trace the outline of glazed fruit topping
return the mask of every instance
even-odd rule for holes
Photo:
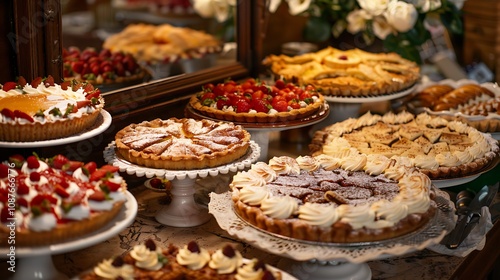
[[[124,265],[125,263],[124,259],[120,256],[116,256],[118,257],[115,257],[112,263],[112,266],[115,267],[120,267]]]
[[[147,239],[145,242],[145,247],[149,249],[151,251],[156,251],[157,245],[156,247],[156,243],[151,239]]]
[[[39,182],[41,177],[40,173],[38,172],[31,172],[30,175],[30,181],[35,182]]]
[[[223,247],[222,251],[223,255],[224,255],[229,258],[233,258],[235,255],[236,254],[234,248],[232,246],[228,245],[227,245]]]
[[[304,107],[314,102],[314,97],[319,95],[315,88],[311,85],[300,87],[292,83],[286,83],[282,80],[278,80],[272,85],[262,81],[257,81],[251,78],[241,83],[230,80],[215,85],[210,83],[205,85],[202,92],[197,95],[201,103],[205,106],[215,107],[220,110],[233,111],[239,113],[255,112],[270,113],[275,111],[280,112],[290,111]]]
[[[195,241],[191,241],[187,244],[187,248],[190,252],[195,253],[199,253],[201,252],[200,248],[196,242]]]

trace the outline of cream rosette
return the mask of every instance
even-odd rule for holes
[[[182,265],[187,267],[192,270],[198,270],[202,268],[209,262],[211,258],[210,254],[207,250],[203,248],[198,248],[201,250],[198,252],[191,252],[185,244],[184,247],[180,249],[176,257],[177,262]]]
[[[155,271],[160,269],[164,265],[159,259],[159,255],[162,255],[161,250],[158,246],[155,251],[152,251],[143,244],[141,244],[133,247],[130,254],[135,261],[135,266],[148,270]]]
[[[260,205],[262,201],[268,198],[269,197],[269,193],[267,187],[263,186],[265,187],[245,187],[240,189],[238,194],[241,201],[249,205],[255,206],[256,205]]]
[[[370,154],[366,156],[366,162],[364,168],[363,168],[366,173],[370,175],[378,175],[382,174],[384,170],[388,167],[390,163],[390,159],[383,155],[374,154]]]
[[[341,159],[336,157],[330,156],[325,154],[321,154],[314,157],[315,159],[323,169],[328,170],[332,170],[337,169],[341,167]]]
[[[365,166],[367,161],[367,157],[365,154],[361,154],[357,153],[358,154],[351,154],[351,156],[347,157],[343,157],[341,161],[342,163],[341,165],[343,169],[347,170],[348,171],[358,171],[362,170]]]
[[[435,169],[439,167],[439,163],[436,160],[434,156],[427,155],[423,154],[419,155],[416,156],[416,157],[412,159],[413,164],[417,167],[419,168],[428,169],[430,170]],[[468,151],[467,154],[469,154]]]
[[[295,214],[298,209],[298,204],[297,200],[289,196],[270,196],[261,202],[261,208],[264,214],[270,217],[278,219],[285,219],[289,218],[294,214]]]
[[[234,256],[230,257],[225,255],[222,249],[219,249],[213,253],[209,262],[209,267],[213,269],[217,270],[218,274],[229,274],[235,272],[243,263],[243,257],[239,251],[234,250]]]
[[[253,169],[251,169],[247,171],[241,171],[239,172],[234,176],[230,186],[231,189],[240,189],[249,186],[257,187],[261,187],[266,185],[266,179]]]
[[[298,164],[301,169],[310,172],[312,172],[320,168],[321,164],[312,157],[310,156],[300,156],[296,158],[296,160]]]
[[[117,267],[112,264],[114,260],[112,259],[108,259],[99,263],[94,269],[95,274],[104,279],[119,279],[130,280],[134,279],[134,268],[132,265],[126,264]]]
[[[323,227],[328,227],[337,222],[339,218],[339,214],[336,210],[336,207],[332,205],[325,205],[314,203],[308,203],[308,202],[298,208],[298,218],[312,225]]]
[[[289,157],[283,156],[279,157],[273,157],[269,162],[269,166],[278,174],[299,175],[300,173],[300,167],[295,159]]]
[[[263,178],[266,182],[270,182],[276,179],[277,174],[276,173],[269,165],[263,162],[258,162],[254,164],[253,164],[251,168],[251,170],[255,172]]]

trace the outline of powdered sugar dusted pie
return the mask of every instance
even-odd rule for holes
[[[358,49],[344,50],[328,47],[317,52],[304,54],[296,56],[276,55],[270,55],[264,59],[263,64],[269,67],[273,74],[288,81],[296,82],[301,85],[313,85],[326,96],[352,96],[356,97],[385,95],[395,93],[406,89],[414,85],[420,78],[420,69],[416,63],[403,58],[395,53],[371,53]]]
[[[75,239],[101,228],[114,218],[119,212],[126,200],[126,183],[118,173],[118,168],[107,165],[98,167],[95,162],[88,162],[72,161],[61,155],[48,159],[40,159],[35,156],[30,156],[25,159],[19,155],[12,155],[8,162],[0,163],[0,246],[7,246],[14,245],[17,247],[49,245]]]
[[[250,133],[244,130],[241,126],[226,122],[218,122],[204,119],[199,121],[188,118],[179,119],[175,118],[165,120],[157,119],[127,126],[118,132],[115,136],[117,154],[131,162],[143,166],[157,168],[180,170],[198,169],[218,166],[235,161],[247,153],[250,145]]]
[[[425,113],[416,115],[406,112],[402,112],[397,114],[390,112],[382,116],[368,113],[358,118],[352,118],[329,126],[316,132],[309,147],[313,155],[324,154],[338,156],[347,156],[352,153],[383,155],[387,157],[398,156],[405,157],[409,163],[417,167],[432,179],[442,179],[455,178],[471,174],[488,165],[498,156],[499,150],[498,142],[489,134],[485,134],[466,124],[458,121],[449,121],[440,117],[434,117]]]
[[[95,88],[91,84],[74,81],[69,81],[58,84],[54,83],[54,79],[50,76],[43,79],[39,77],[28,83],[23,77],[19,77],[18,81],[4,83],[0,90],[0,140],[12,142],[25,142],[38,141],[62,138],[76,134],[83,131],[94,124],[104,106],[104,100],[100,94],[100,90]]]
[[[349,243],[377,241],[397,237],[416,230],[426,224],[433,216],[437,208],[433,201],[434,193],[431,189],[431,182],[428,177],[413,167],[405,165],[405,160],[398,158],[390,159],[384,156],[366,155],[358,153],[343,157],[336,157],[324,155],[316,156],[302,156],[295,158],[284,156],[272,158],[268,163],[260,162],[253,164],[250,170],[237,173],[230,184],[235,211],[242,219],[263,230],[276,234],[301,240],[320,242]]]

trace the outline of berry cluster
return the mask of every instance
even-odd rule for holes
[[[215,85],[210,83],[203,86],[203,90],[198,95],[200,102],[205,106],[215,107],[220,110],[233,111],[238,113],[259,112],[267,113],[278,112],[285,112],[304,107],[314,102],[314,98],[319,95],[315,88],[311,85],[300,87],[292,83],[287,83],[282,80],[276,80],[273,86],[263,81],[256,81],[253,77],[241,83],[230,80]]]

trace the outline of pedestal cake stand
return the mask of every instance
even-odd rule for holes
[[[104,227],[97,231],[84,236],[75,240],[45,246],[33,247],[17,247],[12,251],[8,248],[0,247],[0,255],[8,257],[10,261],[10,255],[14,254],[15,271],[12,280],[49,279],[67,279],[69,278],[57,270],[54,265],[52,259],[52,255],[70,252],[89,247],[102,242],[118,234],[132,223],[135,219],[138,209],[138,205],[136,199],[131,193],[127,191],[126,196],[127,200],[118,215]]]
[[[171,193],[172,197],[170,204],[164,206],[156,213],[155,217],[158,222],[162,224],[177,227],[191,227],[203,224],[211,218],[207,208],[197,203],[194,199],[196,178],[201,178],[234,172],[250,167],[253,162],[257,161],[260,154],[260,148],[254,141],[250,141],[250,148],[246,155],[236,161],[229,164],[211,168],[190,170],[170,170],[144,167],[131,163],[120,157],[115,152],[115,142],[113,141],[104,149],[104,158],[107,163],[116,166],[123,172],[140,177],[145,176],[148,178],[156,177],[165,178],[171,181],[172,185]]]
[[[343,244],[338,244],[303,241],[269,233],[259,229],[239,218],[234,211],[230,191],[221,194],[211,193],[210,197],[209,210],[215,217],[220,227],[232,235],[252,245],[270,253],[285,257],[294,261],[279,264],[283,269],[300,279],[312,279],[319,280],[336,279],[340,280],[355,279],[371,279],[371,271],[366,262],[372,260],[388,258],[409,253],[417,250],[421,250],[431,245],[436,244],[454,227],[454,207],[447,193],[436,189],[438,210],[434,218],[423,228],[413,233],[386,241]]]

